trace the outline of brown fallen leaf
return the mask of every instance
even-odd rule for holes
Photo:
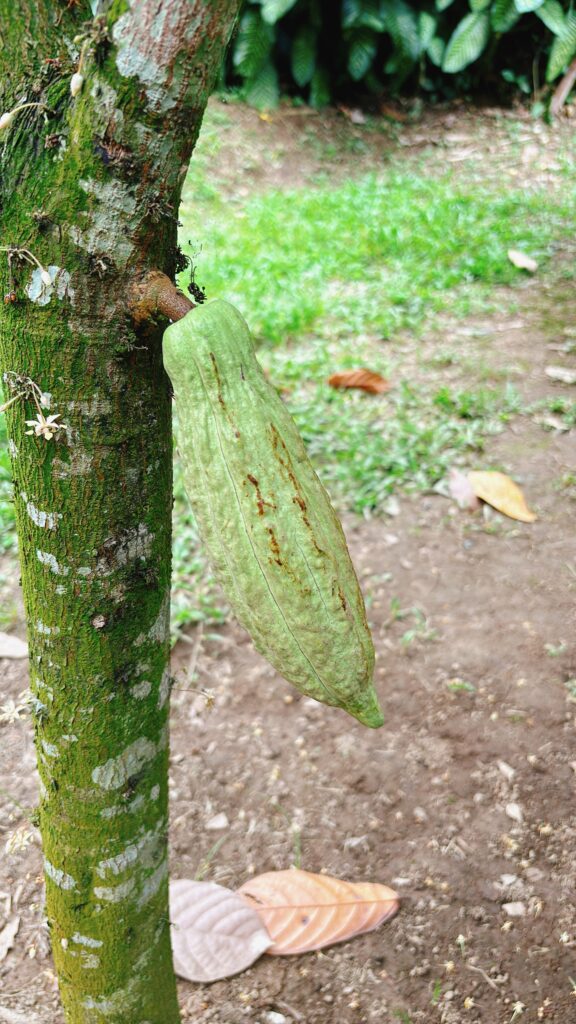
[[[407,123],[411,120],[410,115],[405,113],[397,107],[386,103],[381,103],[380,107],[380,111],[383,116],[391,120],[401,123]]]
[[[524,253],[518,250],[510,249],[507,254],[509,260],[516,268],[525,270],[530,273],[535,273],[538,268],[538,264],[536,260]]]
[[[228,977],[246,969],[269,947],[272,941],[259,915],[236,893],[215,883],[181,879],[170,882],[170,915],[174,968],[178,975],[194,982],[210,982]]]
[[[508,517],[523,522],[530,523],[536,520],[537,516],[528,508],[522,491],[507,475],[496,471],[473,471],[467,474],[473,490],[477,497]]]
[[[390,382],[376,372],[363,368],[360,369],[345,371],[333,374],[328,380],[328,384],[334,388],[354,388],[363,390],[371,394],[380,394],[389,390],[391,386]]]
[[[265,873],[246,882],[237,892],[257,911],[269,934],[273,943],[267,952],[274,955],[290,955],[318,949],[372,930],[393,916],[399,908],[399,896],[394,890],[377,883],[351,883],[326,875],[294,869]]]
[[[453,467],[449,472],[448,487],[450,495],[457,503],[460,509],[474,511],[480,507],[480,501],[475,493],[471,483],[467,474]]]

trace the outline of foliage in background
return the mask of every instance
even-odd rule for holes
[[[251,105],[263,109],[275,106],[282,90],[304,97],[312,106],[321,107],[331,100],[358,92],[379,94],[405,90],[452,96],[479,89],[493,93],[506,82],[513,90],[537,96],[543,83],[554,83],[576,55],[576,16],[570,0],[432,0],[422,4],[401,0],[247,0],[231,52],[229,81],[241,79],[244,96]]]

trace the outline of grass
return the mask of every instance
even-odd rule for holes
[[[180,210],[182,246],[195,259],[197,283],[205,286],[209,297],[225,296],[242,310],[259,344],[261,361],[292,412],[313,461],[339,508],[367,515],[379,514],[394,491],[430,489],[454,463],[478,459],[487,438],[525,409],[505,370],[491,370],[488,357],[477,354],[484,341],[446,338],[446,326],[468,316],[509,311],[517,300],[497,288],[527,280],[507,259],[508,248],[521,249],[538,260],[543,274],[555,272],[553,257],[575,219],[576,197],[563,161],[554,187],[548,182],[526,188],[480,179],[481,169],[475,163],[469,176],[396,149],[379,169],[355,177],[354,152],[343,150],[342,160],[350,160],[350,177],[340,183],[331,182],[321,168],[308,187],[258,190],[240,170],[233,184],[219,185],[214,163],[231,122],[220,107],[207,114]],[[204,560],[177,466],[174,555],[174,628],[177,633],[193,620],[223,621],[227,612]],[[392,388],[386,395],[370,396],[355,391],[335,391],[326,382],[332,372],[365,365],[389,378]],[[0,416],[0,551],[13,545],[14,520],[9,497],[9,469],[3,424]],[[245,142],[247,176],[265,157],[276,160],[276,150],[249,152]],[[573,426],[574,407],[559,401],[553,411]]]
[[[201,246],[200,276],[210,295],[226,295],[246,315],[256,336],[268,344],[284,344],[312,331],[323,339],[339,338],[343,344],[367,332],[389,340],[405,330],[421,332],[435,314],[449,310],[452,316],[464,316],[490,305],[493,286],[512,283],[521,276],[506,257],[509,248],[520,249],[545,262],[575,216],[576,198],[571,190],[557,196],[544,189],[532,192],[475,188],[466,191],[449,172],[430,180],[425,164],[417,165],[411,173],[401,173],[396,167],[341,184],[286,191],[273,190],[245,198],[224,196],[201,180],[203,163],[190,179],[181,210],[182,238],[187,239],[194,223],[193,252]],[[194,222],[194,209],[199,202],[203,206],[202,232]]]
[[[204,621],[219,624],[226,620],[228,609],[203,554],[195,519],[184,491],[180,466],[176,460],[174,486],[173,545],[173,583],[171,616],[172,634],[175,642],[188,625]]]
[[[9,550],[15,546],[15,528],[13,504],[11,498],[12,487],[10,465],[4,416],[0,413],[0,553]]]

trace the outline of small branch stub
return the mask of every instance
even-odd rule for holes
[[[162,271],[151,270],[133,286],[129,300],[129,311],[137,327],[162,316],[172,321],[180,320],[196,305],[182,293]]]

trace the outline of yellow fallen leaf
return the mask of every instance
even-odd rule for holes
[[[519,521],[529,523],[534,521],[538,517],[528,508],[522,490],[505,474],[495,471],[473,471],[468,474],[469,481],[476,496],[506,516]]]

